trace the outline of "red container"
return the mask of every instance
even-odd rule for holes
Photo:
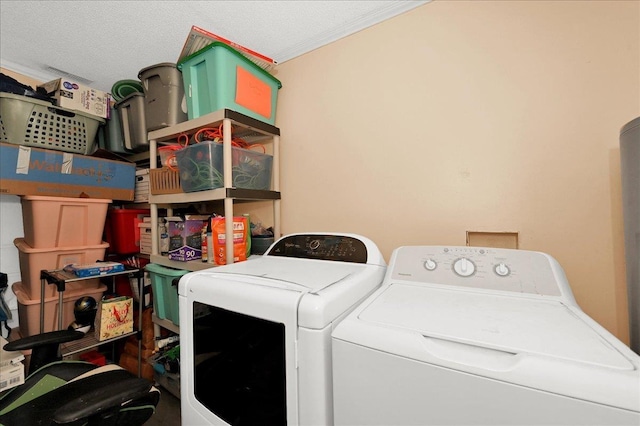
[[[137,225],[143,221],[143,217],[150,215],[150,209],[109,209],[107,215],[105,226],[105,235],[106,241],[110,244],[109,253],[118,254],[124,255],[129,254],[135,254],[140,252],[140,229]]]
[[[83,361],[92,363],[98,366],[106,366],[106,357],[101,353],[95,350],[84,353],[80,354],[79,358]]]

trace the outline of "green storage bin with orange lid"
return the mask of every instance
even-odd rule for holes
[[[220,42],[215,42],[180,61],[177,65],[182,74],[187,104],[188,119],[193,119],[221,109],[230,109],[274,126],[275,120],[278,90],[282,87],[281,82],[230,46]]]

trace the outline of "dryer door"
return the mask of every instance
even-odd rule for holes
[[[259,277],[232,278],[211,275],[193,274],[187,286],[186,298],[182,293],[179,298],[181,333],[181,379],[182,419],[184,424],[262,424],[277,425],[296,424],[298,415],[295,341],[297,324],[296,314],[298,301],[303,293],[293,290],[259,285]]]

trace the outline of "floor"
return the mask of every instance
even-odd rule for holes
[[[180,400],[160,385],[159,388],[161,395],[159,403],[154,414],[145,424],[145,426],[177,426],[181,425],[181,421]]]

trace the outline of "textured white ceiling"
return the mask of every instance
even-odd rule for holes
[[[431,0],[319,1],[80,1],[16,1],[0,0],[0,66],[45,81],[64,76],[50,69],[57,69],[89,81],[93,88],[109,91],[116,81],[124,79],[137,79],[138,72],[145,67],[164,62],[176,62],[192,24],[200,27],[272,58],[281,63],[426,3]]]

